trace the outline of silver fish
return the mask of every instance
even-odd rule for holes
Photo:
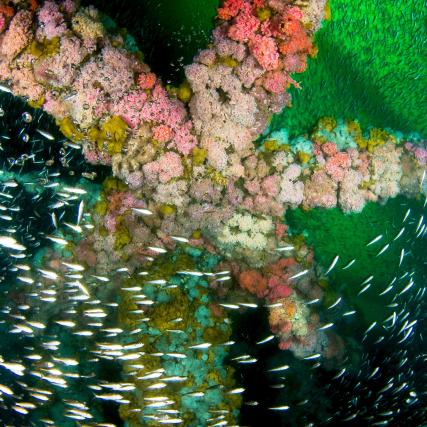
[[[288,278],[290,279],[287,280],[295,279],[300,277],[308,273],[309,271],[309,269],[305,269],[307,270],[304,270]]]
[[[147,209],[139,208],[132,208],[132,210],[136,213],[143,215],[153,215],[153,212]]]
[[[327,308],[327,310],[329,310],[333,308],[339,304],[341,302],[342,298],[340,296],[334,303]]]
[[[349,268],[355,263],[356,259],[354,259],[350,261],[347,265],[342,268],[342,270],[345,270]]]
[[[361,296],[360,295],[368,290],[372,284],[370,283],[369,282],[366,286],[361,289],[357,295],[357,296]]]
[[[255,343],[258,345],[260,345],[268,342],[274,339],[275,337],[274,335],[270,335],[264,339]]]
[[[211,347],[212,344],[207,342],[199,344],[196,345],[190,346],[188,347],[191,349],[206,349],[210,347]]]
[[[379,235],[377,236],[367,244],[366,245],[367,247],[377,242],[383,238],[383,235]]]
[[[76,224],[79,225],[83,217],[84,209],[84,201],[82,200],[79,204],[77,216],[77,219]]]
[[[275,250],[279,252],[290,251],[294,249],[294,246],[292,246],[288,245],[290,246],[279,247],[278,246]]]
[[[393,240],[394,241],[395,241],[404,233],[405,229],[405,227],[402,227],[398,234],[397,234]]]
[[[48,132],[44,130],[38,129],[36,129],[37,132],[44,137],[49,140],[53,141],[55,139],[53,135]]]
[[[317,353],[318,354],[309,355],[311,356],[304,357],[304,360],[310,360],[317,359],[321,357],[321,354]]]
[[[268,372],[279,372],[289,369],[289,365],[281,365],[283,366],[279,366],[279,367],[268,370]]]
[[[0,236],[0,246],[10,249],[16,250],[19,251],[25,251],[26,247],[18,243],[14,238],[7,236]]]
[[[178,242],[183,243],[188,243],[189,241],[189,239],[183,237],[177,236],[171,236],[172,239]]]
[[[53,242],[58,244],[64,246],[68,245],[69,242],[66,240],[65,239],[54,236],[46,236],[47,239],[52,241]]]
[[[390,245],[388,244],[387,244],[377,253],[376,257],[380,256],[382,254],[387,251]]]
[[[320,330],[318,331],[325,330],[331,328],[334,324],[335,323],[328,323],[323,326],[317,329]]]
[[[0,84],[0,91],[7,93],[12,93],[12,90],[7,86],[3,84]]]
[[[410,207],[406,212],[404,217],[402,221],[402,223],[404,223],[408,217],[411,211]]]
[[[339,255],[337,255],[333,260],[327,271],[325,272],[325,276],[326,275],[334,268],[337,263],[339,259]]]
[[[405,255],[405,251],[406,250],[402,249],[400,255],[399,263],[399,267],[401,266],[403,259]]]

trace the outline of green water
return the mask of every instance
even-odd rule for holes
[[[353,304],[364,313],[366,322],[383,320],[387,311],[386,305],[390,303],[395,292],[380,296],[395,276],[399,276],[407,272],[416,271],[419,279],[425,278],[426,273],[422,267],[423,258],[427,250],[425,239],[417,239],[415,231],[420,217],[423,211],[421,202],[400,196],[389,200],[385,205],[369,202],[362,212],[346,214],[339,209],[313,209],[307,212],[300,209],[289,210],[286,215],[286,220],[293,234],[303,234],[308,244],[313,247],[315,260],[326,271],[338,254],[339,259],[335,267],[328,276],[329,286],[326,290],[330,304],[340,294],[345,296],[348,303]],[[372,286],[365,292],[357,296],[363,287],[362,283],[372,275]],[[403,248],[407,254],[399,267],[400,255]],[[383,236],[378,242],[367,246],[377,236]],[[403,234],[395,240],[402,227],[406,227]],[[354,259],[354,263],[349,269],[342,269]],[[401,223],[409,208],[410,213],[406,221]],[[378,255],[387,243],[389,247],[382,254]]]

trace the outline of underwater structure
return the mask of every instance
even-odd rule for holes
[[[4,426],[209,426],[424,425],[427,421],[425,381],[426,346],[423,337],[426,267],[427,148],[422,119],[411,118],[411,129],[402,128],[398,121],[369,123],[370,116],[348,118],[349,110],[332,110],[312,121],[312,108],[302,94],[293,98],[307,111],[292,120],[293,93],[307,90],[299,79],[314,69],[322,47],[322,25],[332,18],[333,6],[324,0],[224,0],[217,9],[210,41],[183,70],[186,78],[177,84],[166,83],[147,66],[137,40],[95,7],[70,0],[58,1],[13,0],[0,2],[0,324],[3,340],[0,346],[0,419]]]

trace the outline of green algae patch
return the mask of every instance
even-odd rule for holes
[[[347,119],[358,119],[364,128],[370,125],[382,128],[388,127],[405,132],[417,132],[426,136],[427,130],[427,105],[425,94],[426,83],[424,44],[427,35],[425,2],[421,0],[409,0],[404,2],[360,0],[357,5],[351,6],[347,0],[331,0],[331,21],[323,21],[323,28],[315,35],[315,42],[318,48],[318,56],[313,59],[309,58],[306,72],[293,76],[300,84],[302,89],[291,88],[292,108],[288,108],[273,118],[270,129],[272,131],[285,127],[290,130],[291,137],[309,132],[320,117],[330,115]]]
[[[306,211],[301,209],[289,210],[286,215],[286,221],[289,225],[291,234],[304,236],[308,245],[313,247],[315,261],[326,271],[336,256],[340,257],[336,266],[328,275],[325,284],[325,297],[329,303],[340,293],[344,295],[349,304],[354,304],[363,314],[367,322],[382,320],[386,311],[385,306],[390,303],[396,291],[381,296],[379,295],[395,277],[417,269],[417,264],[422,266],[422,257],[426,252],[427,246],[423,239],[416,238],[416,226],[422,214],[422,203],[399,196],[382,205],[375,203],[368,203],[362,212],[345,214],[339,209],[314,209]],[[372,285],[367,291],[357,296],[363,287],[362,283],[371,276]],[[401,265],[399,265],[402,248],[406,254]],[[408,219],[401,224],[409,208],[411,209]],[[404,225],[405,229],[399,238],[394,240]],[[368,246],[377,236],[382,236],[378,241]],[[342,269],[354,259],[354,263],[349,268]],[[383,254],[378,254],[388,245]]]

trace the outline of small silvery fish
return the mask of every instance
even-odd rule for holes
[[[0,91],[7,93],[12,93],[12,90],[7,86],[3,84],[0,84]]]
[[[339,259],[339,255],[337,255],[333,260],[327,271],[326,270],[325,275],[327,275],[336,265]]]
[[[282,247],[277,247],[275,250],[279,252],[288,251],[290,251],[294,249],[294,246],[286,246]]]
[[[366,286],[361,289],[357,295],[358,296],[359,296],[365,292],[371,287],[371,283],[368,283]]]
[[[177,236],[171,236],[172,239],[178,242],[183,243],[188,243],[189,241],[189,239],[183,237]]]
[[[402,227],[398,234],[397,234],[393,240],[394,241],[395,241],[401,237],[405,230],[405,227]]]
[[[136,213],[143,215],[153,215],[153,212],[147,209],[139,208],[132,208],[132,210]]]
[[[329,329],[335,324],[333,323],[328,323],[323,326],[317,329],[320,330],[318,331]]]
[[[367,244],[366,245],[367,247],[377,242],[383,238],[383,235],[379,235],[377,236]]]
[[[340,296],[334,303],[327,308],[327,310],[329,310],[333,308],[339,304],[341,302],[342,298]]]
[[[304,270],[290,277],[289,277],[288,281],[289,280],[295,279],[301,277],[309,272],[309,270],[307,269],[305,270]]]
[[[154,252],[163,254],[167,252],[167,250],[163,248],[159,247],[148,246],[150,247],[146,248]]]
[[[47,239],[50,240],[55,243],[61,245],[65,246],[68,245],[68,241],[65,240],[65,239],[54,236],[46,236]]]
[[[79,204],[77,216],[77,219],[76,224],[79,225],[83,217],[84,207],[84,201],[82,200]]]
[[[311,356],[304,357],[304,360],[312,360],[317,359],[321,357],[321,354],[317,353],[318,354],[309,355]]]
[[[406,212],[404,217],[402,221],[402,223],[404,223],[408,217],[411,211],[410,207]]]
[[[240,394],[244,392],[246,390],[243,388],[237,388],[233,389],[227,392],[227,394]]]
[[[26,250],[26,247],[18,243],[14,238],[7,236],[0,236],[0,246],[10,249],[16,250],[18,251],[22,251]]]
[[[283,366],[279,366],[279,367],[268,370],[268,372],[279,372],[289,369],[289,365],[281,365]]]
[[[219,305],[225,308],[232,309],[238,309],[241,308],[237,305],[233,304],[220,303]]]
[[[264,339],[255,343],[258,345],[260,345],[268,342],[274,339],[275,337],[274,335],[270,335]]]
[[[211,347],[212,344],[207,342],[205,343],[203,343],[196,345],[191,346],[188,348],[193,349],[206,349],[210,347]]]
[[[36,129],[37,132],[44,137],[49,140],[53,141],[55,139],[53,135],[48,132],[44,130],[38,129]]]
[[[377,253],[376,257],[380,256],[382,254],[387,251],[390,245],[388,244],[387,244]]]

